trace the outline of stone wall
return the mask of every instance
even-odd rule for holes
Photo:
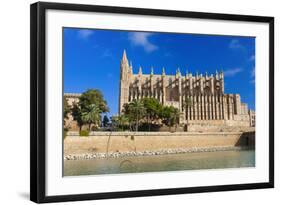
[[[218,132],[200,133],[196,132],[192,133],[178,132],[174,133],[166,132],[114,132],[92,132],[90,137],[68,136],[64,141],[64,155],[73,154],[78,154],[98,152],[104,153],[107,152],[128,152],[135,151],[139,152],[146,151],[152,151],[166,149],[191,148],[213,147],[236,146],[248,146],[249,140],[242,139],[243,133],[241,132]],[[251,135],[253,139],[255,135],[253,131]]]
[[[188,121],[188,125],[187,129],[188,131],[199,132],[199,131],[204,132],[237,132],[254,131],[255,129],[254,127],[250,127],[249,122],[249,120],[245,121],[241,120],[210,120],[206,121],[198,120],[191,120],[193,121]]]

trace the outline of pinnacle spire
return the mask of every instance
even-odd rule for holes
[[[129,72],[133,74],[133,69],[132,62],[130,60]]]
[[[124,48],[122,59],[123,62],[128,61],[127,59],[126,50]]]
[[[220,72],[220,77],[223,78],[224,78],[224,73],[222,68]]]
[[[151,68],[151,75],[153,75],[154,74],[153,65]]]
[[[180,69],[178,68],[177,67],[176,76],[176,77],[180,77],[181,75]]]
[[[165,75],[165,68],[163,66],[162,71],[162,75]]]
[[[142,67],[140,65],[138,74],[141,75],[142,73]]]

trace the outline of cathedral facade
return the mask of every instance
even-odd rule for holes
[[[209,75],[207,73],[203,75],[198,73],[194,75],[191,73],[186,72],[183,76],[178,68],[175,75],[166,75],[164,67],[161,74],[154,74],[152,67],[150,75],[142,73],[142,69],[140,66],[138,73],[133,73],[133,69],[132,64],[129,64],[125,50],[121,60],[120,69],[120,81],[119,104],[119,114],[122,114],[123,105],[132,101],[135,99],[141,99],[145,97],[156,98],[164,105],[177,107],[180,111],[180,125],[184,126],[186,124],[194,127],[194,130],[204,127],[255,127],[255,111],[249,110],[247,104],[241,102],[240,94],[229,94],[224,92],[224,73],[221,72]]]

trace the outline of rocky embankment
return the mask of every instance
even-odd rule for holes
[[[64,156],[64,160],[90,160],[94,159],[111,158],[133,157],[144,156],[166,155],[171,154],[181,154],[199,152],[209,152],[222,151],[226,151],[245,150],[250,148],[248,147],[240,147],[228,146],[224,146],[222,147],[209,147],[203,148],[205,147],[195,148],[187,148],[169,149],[153,151],[147,151],[139,152],[135,151],[121,152],[98,153],[94,153],[76,154],[69,154]]]

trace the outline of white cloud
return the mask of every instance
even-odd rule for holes
[[[244,47],[240,42],[239,40],[235,39],[231,40],[231,42],[229,44],[229,48],[232,49],[244,49]]]
[[[94,32],[94,31],[87,29],[82,29],[78,31],[78,37],[79,37],[83,39],[88,39]]]
[[[238,67],[236,68],[229,69],[224,71],[224,76],[229,77],[235,76],[237,74],[243,71],[243,69]]]
[[[151,33],[141,32],[132,32],[134,33],[130,33],[128,37],[130,42],[135,46],[139,46],[143,47],[146,52],[152,52],[158,49],[158,46],[150,42],[149,39],[150,36],[155,35]]]

